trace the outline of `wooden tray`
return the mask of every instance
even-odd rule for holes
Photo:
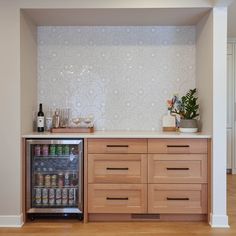
[[[72,127],[68,128],[52,128],[51,131],[53,133],[93,133],[94,131],[94,127],[88,127],[90,128],[82,127]]]

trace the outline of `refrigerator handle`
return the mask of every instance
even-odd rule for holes
[[[79,178],[78,193],[79,199],[78,204],[81,211],[83,210],[83,203],[82,205],[83,201],[82,197],[83,183],[83,165],[82,167],[83,163],[82,160],[83,156],[83,152],[81,151],[79,151]]]

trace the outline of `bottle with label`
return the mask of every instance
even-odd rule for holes
[[[44,115],[42,107],[42,105],[40,102],[39,107],[39,111],[37,115],[37,131],[40,132],[44,132]]]

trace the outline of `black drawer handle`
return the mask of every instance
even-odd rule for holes
[[[122,148],[127,148],[130,146],[128,145],[105,145],[109,148],[114,148],[112,147],[117,148],[115,147]]]
[[[184,201],[191,200],[188,198],[174,198],[168,197],[165,199],[169,200],[173,200]]]
[[[189,145],[167,145],[168,148],[188,148],[191,146]]]
[[[105,169],[110,170],[129,170],[129,168],[116,168],[108,167]]]
[[[166,169],[169,170],[189,170],[189,168],[171,168],[167,167]]]
[[[106,200],[129,200],[129,198],[127,197],[122,197],[124,198],[120,197],[107,197]]]

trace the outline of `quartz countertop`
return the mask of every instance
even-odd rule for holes
[[[24,138],[197,138],[211,138],[211,134],[209,133],[202,132],[194,133],[188,133],[172,132],[150,131],[96,131],[93,133],[53,133],[47,132],[41,133],[35,132],[24,134],[21,136]]]

